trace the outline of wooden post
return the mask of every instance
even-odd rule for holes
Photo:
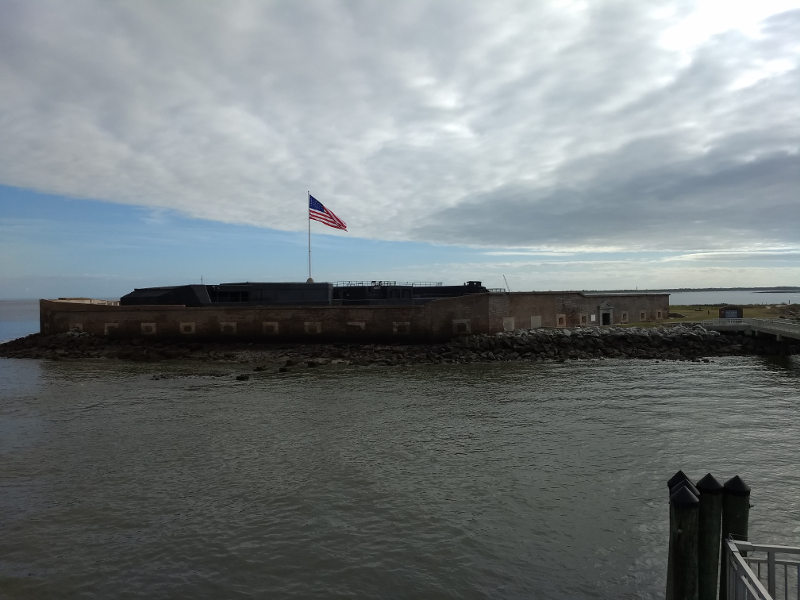
[[[683,481],[689,481],[688,476],[681,470],[679,470],[668,480],[667,485],[668,489],[672,489],[678,482]]]
[[[668,551],[668,568],[666,586],[666,600],[673,600],[672,591],[672,587],[673,555],[674,551],[672,537],[670,533]],[[667,486],[669,491],[669,495],[671,495],[675,486],[679,483],[685,481],[689,481],[688,476],[682,470],[678,470],[667,482]],[[670,501],[669,510],[669,515],[670,531],[671,533],[675,517],[673,508]]]
[[[694,496],[699,496],[699,491],[691,481],[687,475],[681,470],[680,470],[666,483],[670,491],[670,496],[677,488],[678,484],[688,484],[689,489],[696,495]]]
[[[748,540],[749,507],[750,488],[738,475],[725,482],[724,487],[722,517],[722,534],[721,539],[731,538],[737,540]],[[719,600],[728,600],[727,589],[727,561],[724,556],[720,566]]]
[[[672,563],[670,592],[672,600],[698,600],[698,542],[699,500],[687,485],[678,484],[670,497],[671,513],[674,518],[671,523],[670,530],[670,543],[673,559]]]
[[[723,486],[709,473],[697,483],[696,487],[700,492],[699,505],[698,546],[698,572],[699,600],[716,600],[717,596],[721,535],[721,527],[723,496]]]

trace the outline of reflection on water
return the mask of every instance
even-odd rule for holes
[[[92,596],[266,597],[483,597],[662,598],[667,536],[666,480],[680,467],[697,479],[710,470],[721,480],[740,473],[753,488],[751,536],[777,543],[797,543],[800,481],[795,466],[798,357],[776,362],[757,358],[723,358],[707,364],[616,360],[332,370],[260,377],[241,383],[233,378],[186,374],[193,367],[102,362],[74,363],[0,360],[0,448],[3,458],[0,587],[9,597]],[[153,380],[153,370],[172,377]]]
[[[773,355],[769,356],[757,357],[763,363],[764,367],[775,373],[779,373],[788,377],[800,377],[800,356],[796,355],[783,356],[779,355]]]

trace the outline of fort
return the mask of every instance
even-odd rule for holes
[[[461,286],[444,286],[440,284],[402,284],[379,282],[313,283],[238,283],[210,286],[196,285],[138,289],[116,301],[77,299],[40,300],[40,332],[45,335],[81,331],[92,335],[124,338],[181,339],[185,341],[376,342],[423,343],[442,341],[466,334],[491,334],[524,329],[592,327],[662,321],[669,313],[669,293],[615,293],[567,291],[513,292],[486,289],[477,281],[468,282]]]

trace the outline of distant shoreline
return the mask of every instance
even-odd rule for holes
[[[649,292],[658,293],[668,293],[673,292],[677,293],[698,292],[731,292],[738,291],[758,293],[800,293],[800,286],[778,286],[774,287],[716,287],[694,288],[649,288],[633,290],[628,289],[612,290],[581,290],[585,292],[628,293],[645,293]]]
[[[651,293],[682,293],[705,292],[741,292],[764,293],[800,293],[800,286],[758,286],[754,287],[712,287],[690,288],[653,288],[631,289],[593,289],[571,290],[558,290],[561,291],[577,291],[583,293],[607,293],[612,294]],[[35,298],[0,298],[0,302],[10,303],[19,302],[29,303],[30,302],[37,302],[41,298],[37,297]],[[554,291],[552,290],[540,290],[529,290],[535,292]],[[103,298],[102,299],[116,300],[119,298]]]

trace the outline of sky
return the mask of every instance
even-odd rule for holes
[[[800,285],[800,0],[552,0],[256,1],[198,2],[194,0],[0,0],[0,298],[119,297],[136,287],[241,281],[306,281],[311,237],[311,275],[316,281],[481,282],[488,287],[525,291]],[[349,225],[345,232],[308,222],[308,192]]]

